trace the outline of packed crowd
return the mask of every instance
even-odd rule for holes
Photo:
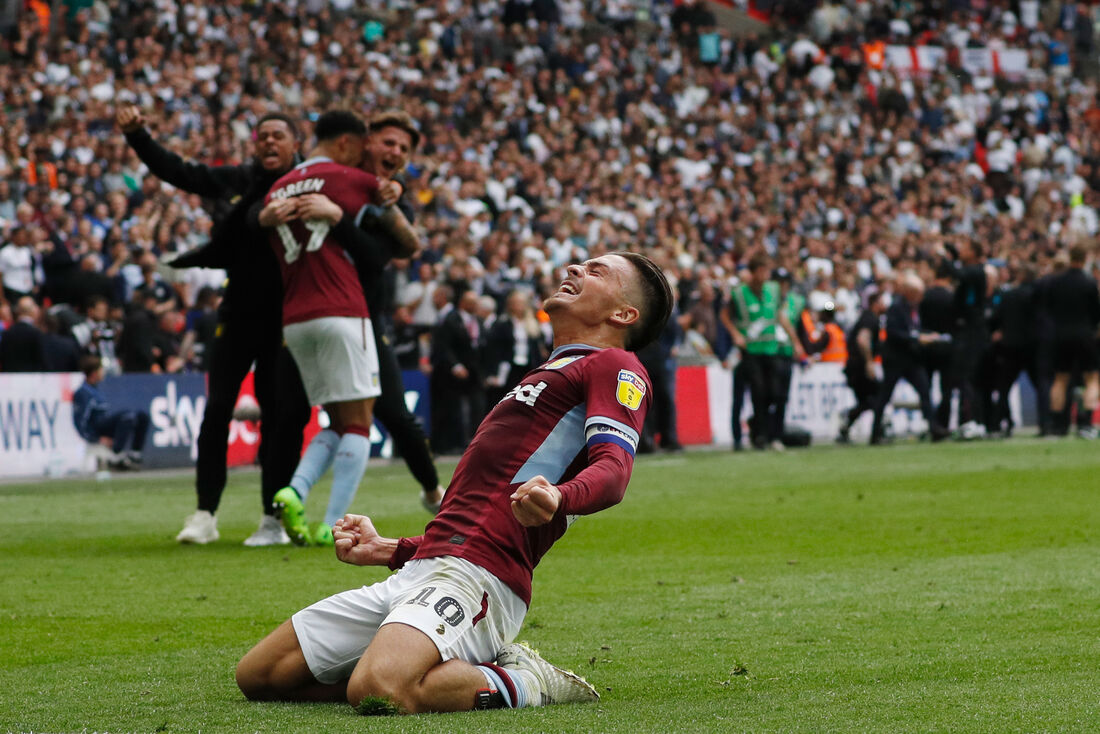
[[[58,18],[42,0],[32,0],[6,30],[0,74],[0,269],[3,279],[0,322],[34,321],[47,333],[41,369],[72,369],[79,350],[99,352],[116,371],[203,369],[203,347],[214,333],[221,272],[170,269],[165,262],[207,241],[219,212],[149,176],[114,124],[116,106],[142,106],[156,138],[187,159],[230,164],[250,157],[252,126],[265,112],[280,111],[301,119],[306,138],[318,112],[335,105],[402,108],[418,121],[425,138],[406,173],[407,198],[415,205],[425,248],[417,262],[396,264],[394,314],[410,363],[419,364],[441,310],[472,288],[482,317],[505,310],[508,294],[518,289],[535,305],[569,262],[617,249],[640,248],[661,264],[677,284],[684,349],[703,358],[726,356],[733,341],[718,316],[751,257],[766,254],[813,303],[831,302],[842,328],[854,326],[869,288],[891,289],[896,274],[914,270],[930,283],[945,250],[981,241],[992,290],[1024,270],[1046,273],[1069,245],[1092,243],[1100,227],[1100,108],[1090,65],[1096,63],[1093,7],[1087,3],[991,2],[870,2],[754,3],[772,12],[774,37],[731,36],[704,3],[565,0],[361,4],[311,1],[274,3],[104,0],[62,3]],[[876,43],[1027,50],[1028,69],[1014,78],[969,74],[950,54],[941,66],[910,77],[883,67],[874,56]]]

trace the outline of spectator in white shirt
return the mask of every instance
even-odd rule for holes
[[[20,226],[13,231],[10,243],[0,249],[0,276],[2,280],[4,299],[13,304],[24,296],[33,296],[37,294],[44,279],[41,267],[40,257],[32,242],[37,237],[38,229],[26,226]]]

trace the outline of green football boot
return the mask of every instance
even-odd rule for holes
[[[276,517],[280,520],[288,536],[295,545],[302,546],[307,546],[311,544],[310,531],[306,523],[304,505],[296,490],[291,487],[285,487],[274,494],[273,503]]]
[[[310,536],[311,541],[311,545],[321,547],[334,547],[334,541],[332,527],[323,522],[319,522],[313,529]]]

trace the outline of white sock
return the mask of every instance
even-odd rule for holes
[[[307,497],[312,487],[333,463],[340,440],[340,435],[330,429],[324,429],[315,435],[301,459],[289,484],[299,495],[303,502]]]
[[[329,503],[326,512],[324,522],[331,526],[345,515],[353,500],[368,463],[370,451],[370,442],[367,437],[356,433],[345,433],[340,439],[333,462],[333,480]]]

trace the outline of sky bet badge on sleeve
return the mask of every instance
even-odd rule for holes
[[[647,388],[643,379],[634,372],[625,369],[618,372],[616,397],[619,403],[632,410],[638,410],[646,393]]]

